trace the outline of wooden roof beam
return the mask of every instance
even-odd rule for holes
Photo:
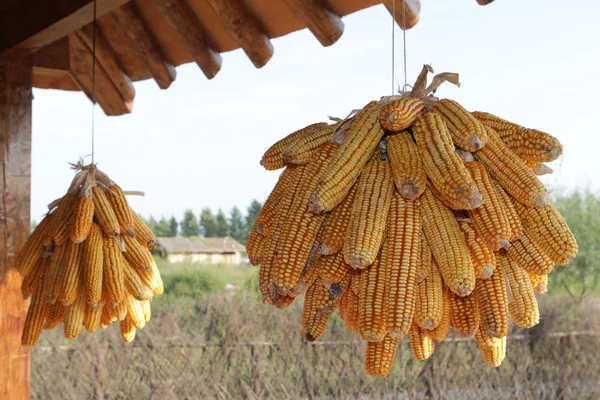
[[[39,49],[60,39],[93,20],[93,0],[17,0],[8,2],[7,6],[0,6],[0,59],[12,59],[21,58],[33,53]],[[97,16],[101,16],[124,4],[130,0],[103,0],[97,2]]]
[[[404,30],[410,29],[416,25],[420,18],[421,3],[420,0],[381,0],[392,15],[395,11],[395,19],[399,26]],[[395,1],[395,10],[393,8],[393,1]]]
[[[256,68],[261,68],[270,60],[273,54],[273,47],[260,22],[250,14],[239,0],[208,0],[209,3],[213,10],[219,17],[224,27],[231,37],[239,44]]]
[[[176,71],[174,66],[167,60],[156,39],[152,33],[145,25],[142,19],[139,11],[132,1],[114,11],[110,15],[122,36],[126,38],[130,45],[161,89],[167,89],[176,78]]]
[[[327,8],[322,0],[284,0],[288,6],[307,27],[320,42],[324,46],[329,46],[335,43],[341,36],[344,30],[344,24],[340,17]]]
[[[152,0],[159,11],[176,35],[179,41],[195,61],[208,79],[212,79],[220,70],[222,63],[222,58],[220,54],[209,47],[206,40],[205,30],[195,14],[184,0]]]
[[[73,79],[89,98],[92,99],[92,53],[85,41],[81,38],[81,34],[73,33],[69,38],[69,55],[70,73]],[[101,64],[97,62],[95,68],[95,98],[107,115],[120,115],[130,113],[132,109],[132,102],[128,102],[124,100],[109,76]]]

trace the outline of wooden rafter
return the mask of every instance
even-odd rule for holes
[[[208,79],[212,79],[220,70],[222,62],[222,58],[220,54],[209,47],[206,41],[206,34],[204,29],[197,17],[184,0],[152,0],[165,20],[176,34],[179,41],[201,69]]]
[[[150,30],[147,29],[134,3],[130,2],[109,14],[113,19],[117,28],[123,36],[127,39],[131,46],[161,89],[167,89],[176,78],[176,71],[174,66],[167,60],[156,39]]]
[[[290,8],[307,27],[320,42],[324,46],[329,46],[333,44],[343,35],[344,25],[340,17],[327,8],[322,0],[284,0]]]
[[[391,14],[395,13],[395,19],[399,26],[404,30],[410,29],[416,25],[420,18],[421,2],[418,0],[382,0],[382,1],[390,13]],[[395,11],[392,4],[395,1]]]
[[[239,45],[257,68],[263,67],[271,58],[273,54],[273,47],[260,22],[254,17],[253,17],[239,0],[207,0],[215,13],[219,16],[224,27],[229,34]]]

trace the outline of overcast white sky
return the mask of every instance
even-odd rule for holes
[[[187,207],[199,213],[202,207],[229,209],[236,205],[244,210],[253,198],[264,201],[280,173],[264,171],[258,164],[262,154],[274,141],[310,123],[326,120],[328,115],[344,117],[349,111],[391,92],[391,18],[384,6],[379,5],[344,18],[345,33],[335,45],[324,49],[307,29],[272,41],[275,48],[273,59],[258,71],[240,50],[224,54],[222,71],[209,82],[194,63],[179,67],[177,79],[168,90],[161,91],[153,80],[136,83],[137,94],[132,115],[108,118],[96,107],[96,160],[100,168],[126,190],[144,190],[147,196],[131,199],[132,207],[143,215],[174,215],[179,219]],[[555,134],[564,145],[564,156],[552,165],[557,173],[544,180],[551,189],[585,187],[600,189],[600,73],[600,3],[595,1],[499,0],[483,8],[473,0],[426,0],[423,5],[420,24],[407,32],[408,80],[412,83],[424,63],[431,63],[437,72],[460,72],[461,89],[445,84],[437,94],[460,101],[467,109],[487,111],[519,123]],[[91,104],[82,92],[34,90],[33,133],[32,219],[39,220],[49,202],[63,195],[74,175],[67,164],[90,153]],[[396,77],[402,81],[402,35],[397,28]]]

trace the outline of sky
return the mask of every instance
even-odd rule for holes
[[[177,80],[166,90],[160,90],[153,79],[135,83],[136,96],[132,115],[108,118],[98,106],[95,112],[95,160],[99,167],[126,190],[145,191],[145,197],[129,197],[133,209],[145,216],[181,216],[187,207],[198,213],[205,207],[228,211],[235,205],[244,211],[254,198],[264,202],[281,171],[266,171],[258,164],[263,153],[273,142],[313,122],[327,121],[328,116],[345,117],[352,110],[392,92],[391,16],[381,4],[343,18],[346,30],[338,42],[325,49],[307,29],[273,40],[274,58],[262,69],[256,69],[241,50],[223,54],[223,66],[217,77],[208,81],[194,62],[177,68]],[[543,179],[550,190],[600,189],[600,73],[600,2],[585,0],[569,2],[554,0],[498,0],[482,8],[473,0],[424,0],[419,25],[406,32],[408,82],[413,83],[423,64],[431,64],[436,72],[459,72],[461,88],[444,83],[436,96],[454,99],[470,110],[486,111],[525,126],[540,129],[555,135],[565,147],[563,157],[551,164],[556,173]],[[74,175],[68,164],[91,154],[91,104],[83,93],[34,89],[31,219],[39,221],[48,204],[65,193]],[[403,85],[402,30],[396,29],[395,78]]]

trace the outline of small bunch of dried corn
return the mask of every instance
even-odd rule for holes
[[[22,292],[25,297],[32,296],[22,336],[22,344],[29,346],[35,345],[43,329],[52,329],[63,322],[65,338],[78,338],[84,326],[90,332],[106,327],[114,321],[119,321],[121,334],[126,343],[135,339],[136,329],[142,328],[151,317],[150,298],[163,292],[163,283],[150,251],[156,245],[153,233],[130,207],[121,188],[93,165],[84,166],[78,163],[75,167],[78,171],[67,193],[49,206],[49,212],[32,233],[18,255],[15,266],[24,278],[22,284]]]
[[[431,357],[436,343],[445,340],[451,326],[463,337],[475,337],[487,364],[498,367],[504,358],[510,319],[518,327],[531,327],[539,323],[539,310],[534,292],[545,293],[554,264],[567,265],[579,251],[574,236],[551,202],[536,175],[550,171],[544,164],[561,156],[562,148],[556,138],[538,130],[528,129],[486,113],[467,111],[453,100],[439,100],[431,94],[444,80],[458,84],[457,74],[438,74],[427,87],[427,65],[409,93],[370,102],[351,118],[332,124],[313,124],[282,139],[266,151],[261,163],[268,171],[286,167],[258,217],[246,246],[251,263],[259,266],[259,287],[265,301],[280,309],[289,306],[298,295],[305,293],[302,327],[306,340],[317,340],[324,334],[328,319],[336,309],[348,330],[357,331],[366,342],[366,373],[385,377],[393,363],[397,343],[404,334],[409,337],[414,356],[421,361]]]

